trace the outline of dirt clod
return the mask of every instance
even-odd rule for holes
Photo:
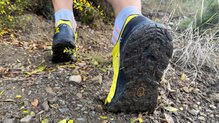
[[[43,109],[46,111],[50,110],[49,109],[49,106],[48,101],[44,101],[42,104]]]
[[[6,119],[2,122],[5,123],[16,123],[15,118],[4,118]]]

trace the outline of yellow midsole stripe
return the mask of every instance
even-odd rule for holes
[[[110,91],[105,101],[105,104],[107,104],[111,102],[115,94],[116,90],[117,81],[119,73],[120,63],[120,39],[122,34],[124,30],[124,28],[130,20],[131,20],[135,17],[139,15],[132,15],[130,16],[126,19],[124,26],[123,24],[123,26],[122,31],[121,31],[118,39],[116,44],[113,49],[112,53],[113,59],[113,72],[114,70],[113,80],[111,86]]]

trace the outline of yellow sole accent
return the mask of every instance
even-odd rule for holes
[[[112,85],[111,86],[110,91],[107,98],[106,97],[105,104],[110,103],[115,94],[117,82],[118,75],[119,75],[120,55],[120,44],[118,41],[113,49],[113,53],[112,51],[113,55],[113,68],[114,72]]]
[[[116,44],[113,49],[112,53],[113,59],[113,72],[114,70],[113,80],[111,86],[110,91],[106,99],[105,100],[105,105],[111,102],[115,94],[116,90],[117,81],[119,73],[120,63],[120,39],[125,27],[129,21],[130,21],[135,17],[139,15],[132,15],[130,16],[126,19],[125,24],[124,24],[121,32],[118,39]]]

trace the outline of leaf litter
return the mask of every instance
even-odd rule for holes
[[[13,57],[21,57],[14,62],[11,61],[0,67],[0,89],[16,87],[9,94],[8,90],[1,95],[1,104],[5,108],[1,108],[0,121],[7,116],[1,115],[6,114],[19,120],[25,117],[23,113],[19,113],[26,110],[26,114],[32,117],[31,112],[35,112],[34,120],[38,120],[35,122],[42,122],[41,119],[48,119],[47,122],[52,122],[56,123],[64,118],[66,122],[72,123],[68,118],[73,118],[75,122],[84,122],[88,121],[98,123],[103,121],[110,122],[112,120],[108,118],[113,118],[112,122],[130,122],[131,118],[135,122],[158,122],[162,119],[169,123],[170,123],[174,120],[181,122],[191,122],[196,118],[198,123],[207,121],[212,122],[218,119],[218,107],[216,104],[218,98],[217,86],[217,82],[212,80],[216,76],[206,75],[194,83],[187,78],[187,72],[174,69],[169,69],[164,77],[166,82],[161,82],[158,106],[152,115],[148,114],[136,117],[134,114],[125,114],[121,113],[117,114],[108,113],[102,107],[102,103],[99,99],[99,97],[106,97],[108,90],[109,90],[113,73],[111,63],[111,59],[107,57],[113,46],[109,41],[110,40],[111,26],[106,29],[96,30],[90,28],[84,25],[80,25],[78,30],[81,35],[79,37],[78,48],[78,62],[81,64],[70,63],[55,65],[51,64],[48,59],[51,55],[50,51],[48,51],[33,45],[34,43],[39,44],[51,44],[51,38],[47,41],[40,39],[41,38],[38,34],[37,40],[31,40],[31,52],[27,51],[23,51],[17,46],[13,47],[16,52],[29,54],[26,59],[22,60],[23,55],[18,55]],[[82,76],[83,82],[76,84],[69,82],[69,77],[73,75],[78,75]],[[23,106],[23,102],[26,98],[29,100],[34,99],[31,97],[36,97],[38,101],[42,101],[43,103],[28,104],[22,109],[19,108]],[[200,102],[197,108],[200,109],[198,114],[195,116],[189,113],[195,109],[194,104]],[[7,74],[9,70],[8,66],[20,69],[20,65],[23,69],[19,70],[15,70],[11,75]],[[51,30],[52,24],[46,23],[44,30]],[[96,33],[95,40],[91,40],[92,34],[92,29]],[[100,54],[101,58],[97,55],[93,55],[89,57],[85,55],[94,53]],[[68,109],[68,111],[61,113],[58,109]],[[105,120],[101,119],[100,116],[104,116],[109,117]],[[41,19],[39,26],[46,22]],[[26,42],[28,47],[28,41],[18,40],[22,43]],[[14,54],[4,53],[7,57]],[[209,89],[213,84],[216,89]],[[22,71],[28,71],[25,76]],[[17,99],[14,95],[18,95],[22,93]],[[209,120],[202,117],[209,116]],[[46,106],[43,107],[44,101]],[[27,59],[31,59],[29,63]],[[21,92],[24,87],[26,89]],[[3,80],[2,75],[5,77]],[[33,25],[37,24],[33,22]],[[78,98],[76,98],[78,93]]]

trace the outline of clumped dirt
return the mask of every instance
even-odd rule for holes
[[[185,77],[182,72],[170,66],[160,84],[158,101],[158,105],[153,114],[142,113],[136,114],[127,114],[121,113],[115,114],[105,111],[103,105],[103,101],[109,90],[113,73],[111,62],[111,51],[113,47],[110,41],[111,38],[112,26],[106,25],[101,28],[93,28],[79,24],[78,29],[79,36],[77,43],[78,50],[77,55],[78,61],[75,63],[51,64],[51,46],[53,30],[52,29],[52,23],[46,21],[39,17],[34,17],[34,20],[30,20],[31,23],[28,28],[21,29],[21,33],[17,33],[14,35],[7,35],[0,38],[0,122],[9,123],[14,123],[24,121],[28,121],[32,123],[38,123],[49,119],[49,123],[55,123],[64,119],[72,119],[77,123],[124,123],[133,121],[140,122],[140,121],[156,123],[161,122],[165,123],[180,122],[203,122],[214,123],[219,122],[219,86],[218,84],[219,78],[212,73],[203,76],[203,80],[192,81]],[[33,30],[38,30],[36,34]],[[27,39],[27,33],[29,36]]]

